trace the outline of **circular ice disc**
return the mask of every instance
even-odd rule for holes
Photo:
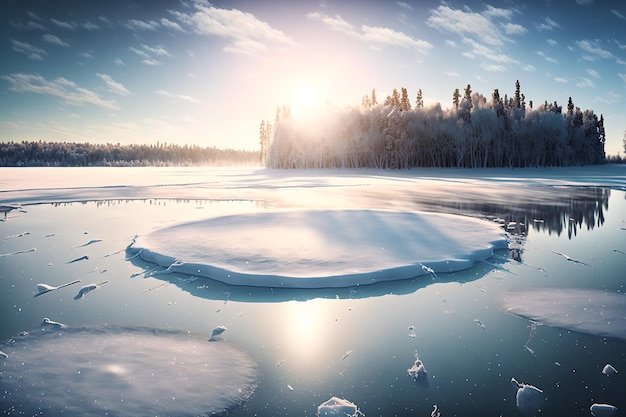
[[[17,338],[1,347],[7,356],[0,359],[0,395],[3,411],[21,415],[116,416],[161,415],[192,416],[217,414],[234,408],[249,398],[255,389],[257,376],[256,364],[248,354],[222,340],[211,342],[206,339],[179,332],[132,328],[107,328],[100,329],[69,329],[41,331]]]
[[[494,249],[507,247],[504,231],[496,224],[472,217],[426,212],[403,212],[379,210],[293,210],[234,215],[183,223],[158,229],[147,235],[138,237],[132,248],[144,259],[180,272],[212,278],[229,284],[277,287],[300,287],[304,288],[343,287],[389,280],[410,278],[432,272],[449,272],[469,268],[475,261],[490,258]]]

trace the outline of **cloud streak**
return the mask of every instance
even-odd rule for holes
[[[432,44],[426,41],[414,38],[404,33],[388,28],[363,25],[358,30],[351,24],[343,19],[339,16],[331,17],[321,13],[314,12],[307,14],[307,18],[320,21],[332,30],[343,33],[353,38],[364,42],[376,47],[387,46],[400,47],[410,49],[414,49],[424,53],[432,48]]]
[[[109,75],[100,73],[95,74],[104,81],[107,86],[109,91],[113,93],[118,95],[125,96],[132,95],[132,93],[122,84],[113,80]]]
[[[49,80],[37,74],[15,73],[5,76],[0,76],[0,78],[8,81],[10,85],[9,90],[18,93],[29,93],[45,95],[56,97],[61,99],[61,101],[71,105],[79,106],[92,105],[113,110],[118,110],[118,107],[114,101],[106,100],[101,97],[96,93],[87,89],[80,87],[73,82],[62,77]]]

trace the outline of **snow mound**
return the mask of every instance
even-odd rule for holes
[[[491,257],[494,249],[507,248],[506,234],[497,224],[471,217],[425,212],[406,212],[379,210],[292,210],[233,215],[177,224],[156,230],[145,236],[138,237],[129,248],[130,253],[138,254],[142,259],[168,268],[168,272],[177,272],[206,277],[234,285],[301,288],[347,287],[385,281],[412,278],[432,272],[452,272],[468,268],[476,262]]]
[[[330,398],[330,399],[318,406],[317,415],[318,417],[329,416],[350,417],[354,417],[365,416],[358,408],[355,404],[345,399],[334,397]]]
[[[221,414],[238,406],[252,395],[256,385],[257,375],[256,364],[248,354],[223,341],[211,343],[204,338],[192,336],[185,332],[137,328],[107,328],[100,329],[68,329],[32,333],[15,339],[3,348],[8,358],[0,363],[2,388],[0,403],[11,406],[16,415],[34,415],[44,410],[46,415],[119,416],[159,415],[193,416]]]
[[[547,289],[509,292],[500,297],[500,305],[504,310],[521,317],[546,325],[596,336],[626,340],[626,295],[595,290],[571,289],[555,289]]]

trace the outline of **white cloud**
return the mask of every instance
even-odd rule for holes
[[[73,30],[77,28],[79,26],[74,22],[69,22],[61,21],[53,18],[49,20],[57,26],[64,29]]]
[[[129,51],[134,53],[144,58],[149,59],[150,57],[150,55],[148,53],[144,51],[131,46],[131,47],[128,48]]]
[[[544,20],[536,25],[536,29],[539,31],[552,31],[555,29],[560,28],[560,25],[553,20],[548,17],[545,17]]]
[[[164,90],[158,90],[157,94],[170,98],[181,101],[184,101],[192,103],[198,104],[201,102],[200,101],[190,96],[182,94],[175,94],[168,92]]]
[[[456,42],[453,40],[447,40],[446,39],[445,44],[448,46],[456,48],[457,46]]]
[[[122,59],[118,57],[114,60],[114,63],[119,66],[126,66],[126,65]]]
[[[82,24],[82,27],[87,30],[92,31],[101,29],[100,28],[100,26],[88,20],[86,22]]]
[[[109,109],[117,110],[118,108],[115,102],[101,98],[98,94],[87,89],[80,87],[73,82],[61,77],[57,78],[53,80],[49,80],[37,74],[14,73],[7,76],[0,76],[0,78],[4,79],[10,83],[9,89],[14,92],[23,93],[30,93],[53,96],[68,104],[79,106],[89,105],[93,105]]]
[[[163,64],[159,61],[151,58],[146,58],[148,59],[143,59],[141,62],[146,65],[151,66],[157,66]]]
[[[604,58],[605,59],[613,57],[612,53],[608,51],[603,49],[594,41],[583,40],[581,41],[576,41],[575,44],[584,51],[590,54],[594,57]],[[594,60],[592,59],[586,59],[589,60]]]
[[[159,45],[154,46],[150,46],[143,44],[142,43],[142,48],[143,48],[151,53],[156,55],[158,56],[173,57],[163,46]]]
[[[595,100],[606,104],[614,104],[621,101],[623,98],[623,96],[619,94],[612,91],[608,91],[603,96],[599,96],[595,97]]]
[[[152,21],[145,21],[134,19],[132,19],[127,22],[126,27],[134,31],[153,31],[159,29],[159,23]]]
[[[466,44],[471,46],[471,54],[481,56],[495,62],[510,64],[517,63],[519,62],[509,56],[504,54],[500,54],[492,48],[481,44],[469,38],[466,38],[462,40]]]
[[[70,44],[62,40],[57,36],[50,34],[45,34],[44,36],[43,34],[43,39],[48,43],[63,47],[68,47],[71,45]]]
[[[431,15],[427,20],[426,24],[443,32],[453,33],[463,37],[471,37],[479,39],[483,43],[493,46],[501,46],[508,40],[505,35],[500,31],[494,19],[499,18],[509,19],[512,15],[512,11],[505,9],[499,9],[489,6],[485,12],[479,13],[457,9],[453,9],[446,5],[442,5],[431,11]],[[511,26],[503,25],[504,30],[520,31],[519,25],[513,25]]]
[[[109,91],[116,94],[124,96],[131,95],[133,94],[122,84],[113,80],[109,75],[100,73],[95,74],[105,82],[107,86]]]
[[[32,60],[39,61],[43,60],[43,56],[48,54],[46,51],[40,48],[34,46],[26,42],[18,41],[19,40],[9,39],[12,45],[12,49],[17,52],[27,55],[28,58]]]
[[[535,72],[536,70],[536,69],[533,65],[527,64],[522,69],[523,71],[530,72]]]
[[[580,88],[591,88],[595,87],[595,85],[591,79],[584,77],[580,77],[579,83],[578,81],[576,84],[576,86]]]
[[[450,77],[458,77],[459,75],[456,71],[452,70],[448,71],[444,71],[444,74]]]
[[[547,39],[547,43],[551,46],[555,46],[559,43],[556,40],[552,39]]]
[[[527,33],[527,29],[521,25],[512,23],[503,23],[505,24],[501,24],[501,26],[507,35],[523,35]]]
[[[622,80],[623,81],[626,83],[626,74],[622,73],[618,73],[618,75]]]
[[[417,50],[424,53],[433,47],[429,42],[414,38],[402,32],[399,32],[389,28],[364,25],[358,30],[351,24],[343,19],[339,16],[331,17],[321,13],[308,13],[307,18],[320,21],[333,30],[343,33],[357,40],[365,42],[375,47],[384,46],[394,46]]]
[[[226,39],[231,42],[224,47],[224,51],[229,52],[252,54],[266,50],[268,44],[274,44],[280,46],[292,46],[296,43],[281,31],[272,27],[267,23],[258,19],[252,14],[235,9],[227,10],[196,3],[195,7],[198,11],[190,15],[181,12],[169,11],[172,15],[176,16],[179,20],[193,27],[197,33],[210,36],[216,36]]]
[[[407,3],[403,1],[397,1],[396,4],[401,7],[409,10],[413,10],[413,7]]]
[[[185,30],[177,23],[170,20],[166,18],[162,18],[159,23],[164,27],[175,30],[181,32],[185,32]]]
[[[593,0],[576,0],[576,3],[580,5],[591,5],[593,2]]]
[[[491,72],[504,72],[506,71],[506,67],[502,65],[490,64],[484,64],[480,66],[485,70]]]
[[[586,69],[586,71],[590,76],[594,78],[599,79],[602,77],[600,75],[596,70],[592,69]]]
[[[626,17],[616,9],[611,9],[611,13],[615,15],[617,17],[622,20],[626,20]]]
[[[555,76],[554,81],[558,83],[567,84],[568,82],[568,80],[564,78],[560,77],[556,77]]]
[[[558,63],[560,62],[556,59],[552,57],[547,55],[542,51],[538,51],[537,54],[542,57],[548,62],[553,63]]]

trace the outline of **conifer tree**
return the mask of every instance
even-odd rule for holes
[[[378,104],[377,102],[377,98],[375,90],[376,89],[372,89],[371,95],[371,99],[370,101],[372,106],[374,106]]]
[[[518,79],[515,84],[515,90],[513,102],[513,106],[516,108],[521,108],[522,98],[521,100],[520,84]]]
[[[400,109],[403,111],[407,111],[411,109],[411,106],[410,101],[408,96],[408,92],[406,88],[402,86],[401,91]]]
[[[416,100],[416,108],[423,108],[424,106],[422,91],[420,88],[417,93]]]
[[[460,93],[458,88],[454,90],[453,97],[453,104],[456,110],[457,109],[458,109],[460,102]]]

